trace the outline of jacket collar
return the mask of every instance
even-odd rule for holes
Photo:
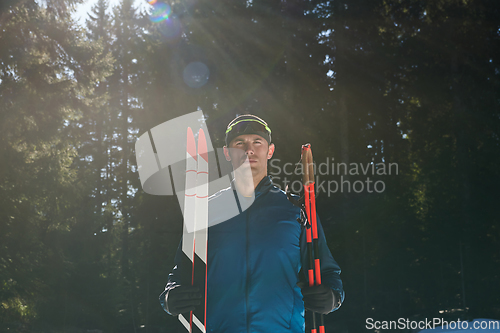
[[[273,186],[270,176],[265,176],[259,183],[255,189],[255,198],[259,197],[261,195],[266,193],[270,191],[270,190]],[[237,191],[234,182],[235,182],[234,178],[231,182],[231,186],[233,190],[233,191]]]
[[[273,185],[270,176],[265,176],[259,183],[256,188],[255,191],[255,196],[256,198],[263,194],[267,193],[272,187]]]

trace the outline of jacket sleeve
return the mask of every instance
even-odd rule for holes
[[[340,277],[341,269],[333,257],[328,247],[323,229],[318,216],[317,217],[318,239],[319,256],[321,271],[321,280],[322,284],[328,285],[334,292],[336,298],[338,298],[337,305],[332,311],[337,310],[343,302],[345,295],[341,278]],[[301,263],[306,276],[306,281],[308,280],[307,273],[306,273],[309,266],[307,248],[306,228],[304,227],[301,233],[300,243],[301,253]]]
[[[174,266],[171,273],[169,274],[168,281],[166,285],[165,290],[160,294],[159,299],[160,303],[162,307],[168,314],[173,315],[169,311],[166,301],[166,297],[168,297],[168,292],[173,289],[181,285],[182,279],[181,277],[182,275],[180,271],[181,267],[182,249],[182,240],[181,240],[174,258]]]

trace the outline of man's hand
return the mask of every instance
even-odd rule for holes
[[[194,310],[196,306],[201,304],[202,295],[201,294],[198,287],[190,286],[182,286],[180,285],[168,291],[166,298],[167,309],[170,314],[175,315],[192,311]]]
[[[322,314],[327,314],[331,312],[334,308],[336,304],[336,298],[334,293],[332,289],[325,285],[313,286],[312,287],[299,285],[301,287],[303,298],[305,308],[314,312]]]

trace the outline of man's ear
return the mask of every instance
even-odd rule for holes
[[[225,147],[224,145],[223,149],[224,155],[227,161],[231,161],[231,159],[229,154],[229,150],[226,145]]]
[[[275,149],[275,146],[272,142],[269,146],[268,151],[267,159],[271,159],[274,153]]]

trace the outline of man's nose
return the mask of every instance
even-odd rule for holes
[[[245,154],[252,154],[254,153],[253,148],[251,144],[247,144],[245,147]]]

